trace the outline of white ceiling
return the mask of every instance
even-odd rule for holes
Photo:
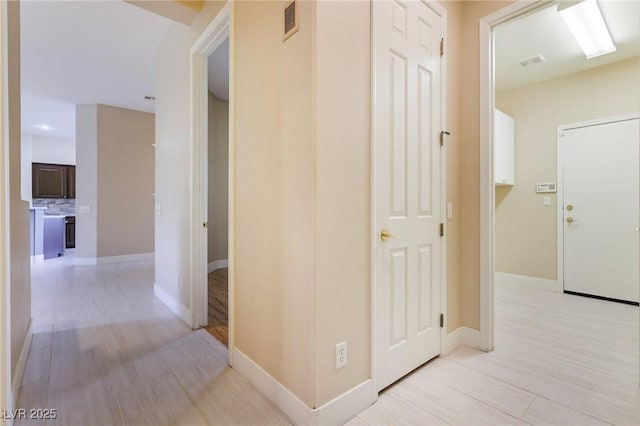
[[[616,52],[587,60],[571,34],[557,12],[557,4],[550,6],[519,19],[513,20],[494,28],[495,46],[496,91],[501,91],[523,86],[592,68],[640,55],[640,0],[622,1],[599,0],[598,4],[617,48]],[[546,59],[545,63],[530,65],[523,69],[517,62],[539,54]]]
[[[228,101],[229,97],[229,40],[228,38],[208,57],[208,88],[210,92],[218,98]]]
[[[149,112],[154,112],[154,101],[143,100],[145,95],[155,96],[155,56],[157,48],[173,22],[165,18],[119,0],[101,1],[23,1],[21,5],[21,79],[23,101],[22,110],[22,130],[27,132],[61,138],[75,138],[75,105],[99,103]],[[54,130],[46,131],[34,126],[48,124]]]

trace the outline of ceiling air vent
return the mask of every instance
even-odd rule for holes
[[[523,68],[533,64],[540,64],[546,62],[545,58],[540,54],[521,60],[517,62]]]

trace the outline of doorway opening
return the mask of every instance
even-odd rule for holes
[[[207,263],[208,276],[207,281],[207,330],[218,340],[228,347],[228,238],[229,150],[229,41],[228,37],[213,52],[208,58],[208,88],[207,92],[208,102],[207,124],[208,148],[207,159],[208,188],[207,195],[208,199],[207,206],[208,213]]]
[[[563,125],[634,113],[640,109],[637,92],[620,98],[619,94],[627,91],[625,82],[637,79],[638,61],[637,54],[628,54],[627,48],[640,45],[640,35],[619,44],[617,53],[587,60],[580,49],[563,55],[563,49],[572,48],[574,41],[558,14],[558,2],[511,5],[480,20],[481,124],[481,330],[483,350],[494,350],[497,326],[499,322],[499,348],[521,356],[522,362],[534,366],[540,359],[519,352],[512,342],[544,345],[569,362],[577,361],[566,348],[571,346],[585,364],[577,370],[567,363],[569,382],[590,388],[583,378],[595,373],[589,370],[596,364],[608,370],[615,380],[637,382],[638,362],[637,346],[638,332],[637,312],[631,307],[562,294],[566,289],[564,267],[558,255],[561,250],[566,207],[561,190],[567,189],[561,172],[557,134]],[[611,8],[626,5],[600,4],[613,38],[624,30],[625,15],[638,16],[639,10],[616,11]],[[503,167],[505,149],[501,146],[505,128],[511,132],[511,167]],[[556,342],[541,341],[544,323],[564,334],[544,334],[556,337]],[[613,327],[601,328],[602,321],[616,325],[616,339],[610,338]],[[597,347],[579,340],[587,337],[602,343]],[[623,363],[614,354],[619,350],[627,355]],[[507,315],[515,315],[506,326],[503,320]],[[545,373],[556,368],[547,362]],[[621,189],[615,185],[606,190],[613,192]],[[637,279],[628,285],[640,287]],[[556,367],[564,361],[553,360]],[[581,376],[572,374],[579,369]],[[596,192],[588,192],[597,199]]]
[[[233,79],[233,40],[230,29],[230,17],[231,5],[227,3],[191,47],[192,152],[191,247],[192,278],[191,285],[192,329],[212,326],[206,329],[227,346],[230,365],[233,342],[233,145]]]

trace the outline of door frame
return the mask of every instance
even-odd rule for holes
[[[479,349],[490,352],[494,347],[494,296],[495,260],[495,189],[493,155],[494,149],[493,128],[495,101],[494,56],[493,27],[517,17],[521,16],[550,3],[548,0],[519,0],[507,6],[479,19],[479,62],[480,118],[480,178],[479,182],[480,207],[479,211],[480,237],[479,250],[480,262],[480,298],[479,302],[480,314],[480,336]]]
[[[3,171],[0,175],[0,408],[10,409],[15,408],[14,401],[16,395],[12,395],[11,338],[10,267],[10,245],[9,241],[10,227],[9,221],[10,195],[8,179],[9,161],[8,154],[9,150],[8,117],[9,102],[8,95],[8,18],[7,3],[3,1],[0,5],[0,163]]]
[[[229,290],[228,297],[228,361],[232,365],[232,349],[234,345],[234,209],[235,192],[234,170],[235,148],[233,127],[235,100],[234,96],[233,9],[231,2],[226,2],[220,11],[193,44],[190,50],[191,120],[191,166],[190,193],[191,197],[190,210],[191,223],[190,236],[192,278],[191,283],[191,298],[192,330],[207,325],[208,319],[208,288],[207,229],[203,224],[208,223],[208,96],[206,96],[208,83],[208,58],[228,36],[230,46],[229,63],[229,158],[228,253],[229,264],[228,285]]]
[[[559,291],[564,292],[564,193],[564,185],[563,146],[561,141],[565,131],[574,129],[637,119],[640,119],[640,113],[632,113],[617,116],[607,117],[586,121],[561,125],[557,126],[557,166],[557,225],[557,276]]]
[[[370,290],[371,321],[370,338],[370,352],[371,356],[370,373],[372,380],[373,401],[378,400],[378,393],[376,381],[377,359],[377,323],[378,317],[376,301],[377,291],[377,270],[376,247],[378,236],[376,206],[376,190],[375,183],[377,178],[376,163],[376,65],[378,41],[379,37],[374,26],[374,11],[377,2],[373,1],[371,5],[371,107],[370,115],[371,133],[370,150],[371,154],[370,197],[370,236],[370,271],[371,277]],[[442,351],[442,346],[447,334],[447,291],[446,261],[447,245],[446,218],[446,177],[447,173],[446,142],[440,149],[440,216],[445,226],[445,234],[440,240],[440,310],[444,315],[445,321],[440,333],[440,354]],[[447,50],[446,48],[440,62],[440,130],[446,130],[447,84]],[[446,42],[447,32],[447,9],[437,1],[421,0],[425,4],[439,16],[441,21],[441,36]]]

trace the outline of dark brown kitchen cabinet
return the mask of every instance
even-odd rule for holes
[[[75,166],[54,164],[32,163],[32,198],[75,198]]]
[[[68,167],[67,172],[67,198],[70,198],[75,199],[76,197],[76,171],[75,166],[66,166]]]
[[[65,216],[65,248],[75,248],[75,216]]]

